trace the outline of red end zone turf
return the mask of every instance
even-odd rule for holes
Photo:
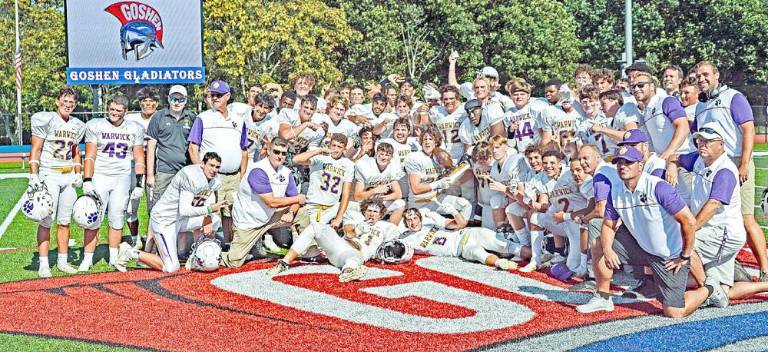
[[[565,285],[541,273],[527,274],[499,272],[481,265],[440,258],[417,258],[421,262],[395,266],[371,265],[371,272],[388,273],[382,277],[341,285],[335,273],[300,273],[323,267],[295,266],[284,275],[269,279],[261,272],[272,264],[250,264],[239,270],[221,270],[212,274],[198,273],[164,274],[142,270],[19,282],[0,285],[0,305],[8,312],[0,322],[0,331],[50,336],[161,350],[206,350],[240,351],[267,348],[271,350],[323,350],[454,351],[478,348],[499,342],[602,322],[660,313],[658,303],[639,302],[617,305],[615,312],[583,315],[574,310],[575,301],[586,302],[588,295],[562,292]],[[398,298],[386,297],[382,292],[394,287],[395,294],[421,287],[428,290]],[[393,317],[423,321],[424,326],[405,320],[402,325],[378,326]],[[472,332],[442,333],[415,330],[430,326],[434,329],[448,329],[452,326]],[[492,325],[493,317],[510,313],[509,324],[500,327]],[[255,288],[254,293],[238,294],[231,290],[248,290],[249,285]],[[366,324],[373,316],[381,316],[382,320]],[[432,270],[426,262],[438,265],[448,264]],[[494,327],[484,330],[484,322]],[[306,310],[314,304],[317,311]],[[748,252],[741,259],[751,259]],[[509,289],[504,285],[514,285],[515,289]],[[279,303],[293,300],[294,304]]]

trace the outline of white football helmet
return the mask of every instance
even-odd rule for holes
[[[185,265],[186,270],[209,272],[216,271],[219,267],[219,263],[222,251],[222,248],[219,241],[212,238],[208,238],[203,236],[192,245],[191,253]]]
[[[84,229],[93,230],[99,228],[102,222],[103,210],[103,203],[99,196],[95,193],[88,193],[80,196],[75,202],[73,212],[73,218],[76,224]]]
[[[375,258],[379,260],[380,262],[390,264],[397,264],[409,262],[414,254],[414,249],[402,241],[396,239],[385,242],[379,246],[376,252]]]
[[[41,182],[29,187],[25,193],[26,199],[22,206],[22,210],[25,216],[31,220],[39,222],[53,214],[53,201],[52,197],[48,191],[46,184]]]

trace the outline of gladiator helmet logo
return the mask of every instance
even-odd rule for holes
[[[164,48],[163,43],[163,24],[159,12],[150,6],[136,1],[125,1],[115,3],[107,7],[105,11],[115,16],[121,22],[120,35],[120,39],[123,59],[128,60],[128,53],[133,51],[136,61],[148,57],[156,48]]]

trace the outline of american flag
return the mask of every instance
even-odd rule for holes
[[[22,88],[22,58],[21,49],[17,49],[14,59],[15,67],[15,75],[17,90],[21,90]]]

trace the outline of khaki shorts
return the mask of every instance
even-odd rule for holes
[[[235,199],[235,195],[239,189],[240,182],[241,180],[239,174],[233,175],[224,175],[220,174],[221,183],[221,187],[218,191],[218,202],[224,201],[228,201],[230,205],[226,207],[222,207],[221,210],[222,216],[227,217],[231,217],[232,204],[234,204]]]
[[[748,178],[746,182],[740,185],[741,207],[741,213],[744,215],[754,215],[755,195],[755,167],[754,160],[750,159],[748,166],[748,170],[747,174]],[[736,165],[738,167],[741,161],[741,157],[732,157],[731,159]]]
[[[705,225],[695,233],[695,249],[698,253],[702,261],[706,274],[706,279],[705,283],[712,285],[723,284],[733,287],[734,280],[735,260],[737,255],[746,242],[744,233],[737,235],[732,233],[729,237],[723,226],[713,226]]]

